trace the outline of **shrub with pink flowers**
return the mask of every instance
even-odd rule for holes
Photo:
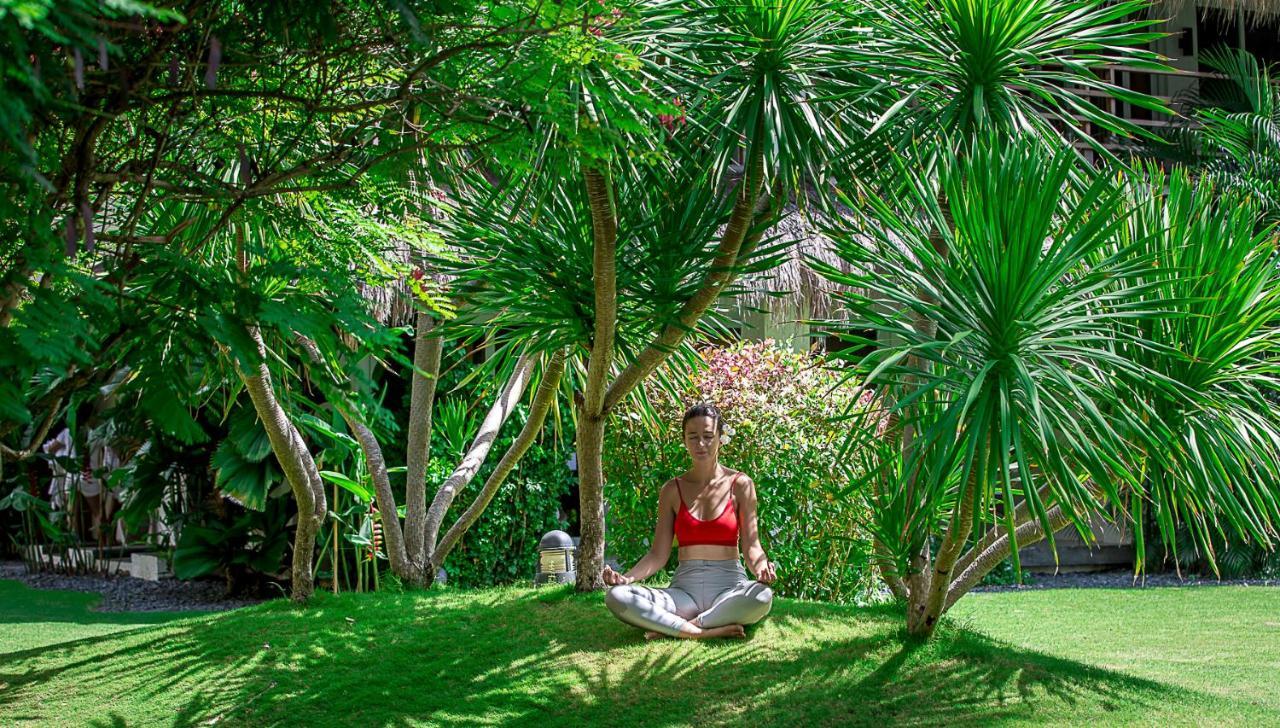
[[[635,404],[622,408],[606,443],[607,542],[609,552],[626,568],[648,550],[655,523],[658,494],[663,483],[688,468],[688,457],[681,444],[680,421],[684,408],[697,402],[711,402],[722,410],[727,434],[721,449],[721,464],[747,472],[757,485],[761,542],[779,571],[775,591],[789,597],[849,602],[874,587],[869,559],[870,537],[860,526],[865,522],[865,501],[856,494],[859,472],[838,452],[851,427],[872,426],[867,392],[856,402],[857,382],[846,381],[821,358],[784,349],[768,341],[707,349],[693,371],[682,374],[669,372],[676,394],[653,379],[646,385],[647,409]]]

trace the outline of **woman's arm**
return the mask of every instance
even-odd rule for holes
[[[733,485],[738,507],[740,530],[740,545],[748,567],[756,579],[764,583],[770,583],[775,579],[774,569],[760,543],[758,527],[758,504],[755,484],[748,475],[740,474],[735,478]]]
[[[674,481],[668,481],[660,491],[657,523],[649,551],[630,569],[623,575],[631,581],[638,581],[649,577],[665,567],[670,557],[674,537],[675,501],[678,497],[675,488]]]

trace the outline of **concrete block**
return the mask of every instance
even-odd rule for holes
[[[88,570],[96,570],[97,562],[97,553],[95,548],[83,548],[68,549],[68,559],[76,568]]]
[[[130,574],[134,577],[158,582],[162,576],[168,576],[171,572],[167,562],[159,556],[153,554],[133,553],[131,557]]]

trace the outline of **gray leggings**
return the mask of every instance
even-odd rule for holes
[[[747,579],[746,573],[738,559],[722,560],[681,560],[669,588],[655,588],[634,584],[615,586],[606,592],[605,602],[610,611],[626,624],[672,636],[678,636],[689,620],[697,619],[701,627],[709,628],[735,624],[754,624],[769,613],[772,602],[772,590],[763,584]]]

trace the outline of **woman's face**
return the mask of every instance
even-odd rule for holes
[[[705,460],[714,461],[718,456],[718,451],[720,443],[716,420],[710,416],[698,416],[689,419],[684,425],[684,445],[695,462]]]

